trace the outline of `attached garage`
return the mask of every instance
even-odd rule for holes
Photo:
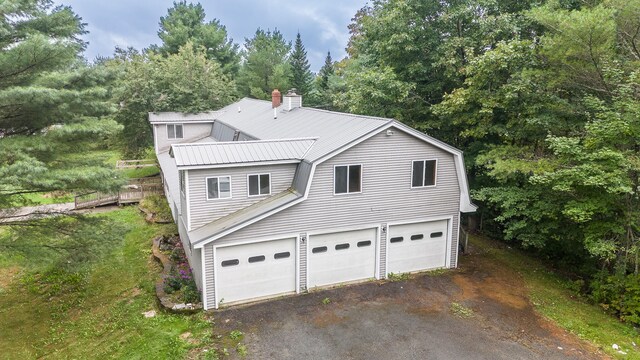
[[[438,268],[442,268],[446,266],[447,251],[449,245],[448,220],[435,221],[396,225],[389,226],[389,230],[387,248],[387,273],[404,273]]]
[[[260,242],[216,248],[215,261],[216,297],[218,302],[222,301],[226,303],[296,292],[296,238]]]
[[[374,278],[376,274],[377,228],[370,229],[347,231],[313,235],[309,235],[307,264],[308,284],[309,288],[324,286],[365,279]]]

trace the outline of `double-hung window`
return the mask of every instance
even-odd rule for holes
[[[418,160],[412,162],[412,187],[421,187],[436,186],[436,176],[437,160]]]
[[[343,166],[335,166],[334,171],[334,194],[358,193],[362,191],[362,165],[347,165]]]
[[[219,177],[210,177],[206,178],[207,200],[229,198],[231,198],[231,191],[230,176],[221,176]]]
[[[183,128],[182,124],[167,124],[167,133],[168,139],[182,139],[183,137]]]
[[[271,191],[270,184],[270,174],[258,174],[254,175],[248,175],[248,182],[249,196],[269,195]]]

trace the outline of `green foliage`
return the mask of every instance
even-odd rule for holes
[[[115,116],[116,120],[124,126],[122,136],[126,156],[139,157],[144,156],[146,149],[153,145],[151,130],[148,120],[148,112],[175,111],[190,113],[219,109],[235,100],[235,82],[223,73],[218,62],[208,59],[203,48],[197,48],[189,42],[176,53],[164,57],[153,54],[135,54],[128,58],[111,60],[111,66],[123,69],[122,79],[117,90],[116,97],[121,106]]]
[[[232,340],[240,340],[242,339],[244,335],[241,331],[237,330],[234,330],[229,333],[229,338]]]
[[[155,220],[166,221],[172,221],[172,216],[171,211],[165,197],[160,195],[153,194],[147,196],[140,202],[140,206],[152,213],[155,214]]]
[[[63,269],[48,265],[56,263],[58,257],[48,260],[39,258],[42,262],[27,259],[4,262],[0,266],[1,271],[18,266],[22,274],[7,287],[0,302],[0,323],[9,331],[0,336],[3,357],[25,359],[45,357],[94,358],[185,358],[190,352],[201,353],[212,346],[211,324],[204,313],[188,316],[171,314],[159,311],[154,318],[145,318],[142,313],[156,308],[157,300],[155,296],[154,284],[159,271],[156,265],[149,261],[150,239],[158,235],[176,232],[174,226],[147,224],[134,206],[100,214],[113,227],[127,229],[111,247],[80,269]],[[185,342],[179,336],[187,331],[193,335]],[[41,242],[58,241],[43,236]]]
[[[295,42],[294,47],[289,59],[291,71],[290,80],[291,87],[296,89],[297,94],[305,96],[309,94],[311,87],[312,74],[310,70],[310,66],[307,59],[307,54],[301,39],[300,33],[298,33]]]
[[[80,269],[99,258],[121,243],[123,234],[130,229],[118,224],[112,224],[105,216],[92,216],[88,217],[78,216],[71,217],[65,216],[57,216],[48,218],[23,222],[16,222],[3,226],[0,232],[0,251],[6,254],[12,254],[23,259],[32,266],[53,266],[60,269]]]
[[[450,311],[455,315],[462,318],[470,318],[474,316],[474,314],[473,310],[463,305],[456,302],[452,302],[450,306]]]
[[[270,100],[273,89],[279,89],[284,92],[290,88],[291,84],[289,76],[292,72],[289,60],[289,53],[291,49],[291,43],[286,41],[282,35],[278,30],[270,31],[265,31],[259,28],[252,39],[245,39],[244,51],[243,56],[244,62],[238,78],[238,86],[240,94],[259,99]]]
[[[225,26],[221,25],[219,20],[215,19],[206,23],[204,9],[200,3],[195,4],[184,1],[174,2],[173,7],[169,8],[167,15],[160,18],[160,28],[158,35],[162,41],[162,45],[158,47],[152,47],[152,50],[157,51],[165,56],[179,53],[181,48],[191,42],[195,48],[203,48],[207,59],[218,62],[224,73],[232,77],[236,76],[239,69],[240,61],[238,46],[228,36]]]
[[[405,107],[409,101],[410,93],[413,89],[413,85],[399,80],[393,71],[391,67],[377,67],[367,66],[365,60],[361,58],[349,61],[346,67],[344,76],[334,84],[335,90],[331,91],[334,107],[347,112],[394,118],[402,120]]]
[[[111,190],[120,186],[121,182],[112,169],[105,168],[103,164],[86,162],[75,156],[97,141],[102,141],[112,136],[121,129],[115,122],[106,118],[113,110],[109,85],[116,75],[113,71],[100,65],[88,66],[79,61],[79,55],[85,45],[78,37],[86,32],[80,18],[68,7],[52,7],[51,2],[42,0],[6,0],[0,6],[0,74],[0,208],[25,205],[29,200],[17,195],[35,192],[64,191]]]
[[[640,276],[632,274],[626,275],[609,275],[605,273],[600,273],[591,283],[591,298],[604,309],[613,314],[622,320],[635,325],[640,325]]]

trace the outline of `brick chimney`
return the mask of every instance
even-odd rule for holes
[[[272,108],[274,108],[274,109],[280,106],[281,102],[281,94],[278,89],[274,89],[271,95],[272,95]]]

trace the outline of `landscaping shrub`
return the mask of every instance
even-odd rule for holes
[[[591,298],[605,309],[615,315],[622,320],[636,325],[640,325],[640,276],[632,274],[624,275],[610,275],[606,273],[600,273],[591,283]]]

